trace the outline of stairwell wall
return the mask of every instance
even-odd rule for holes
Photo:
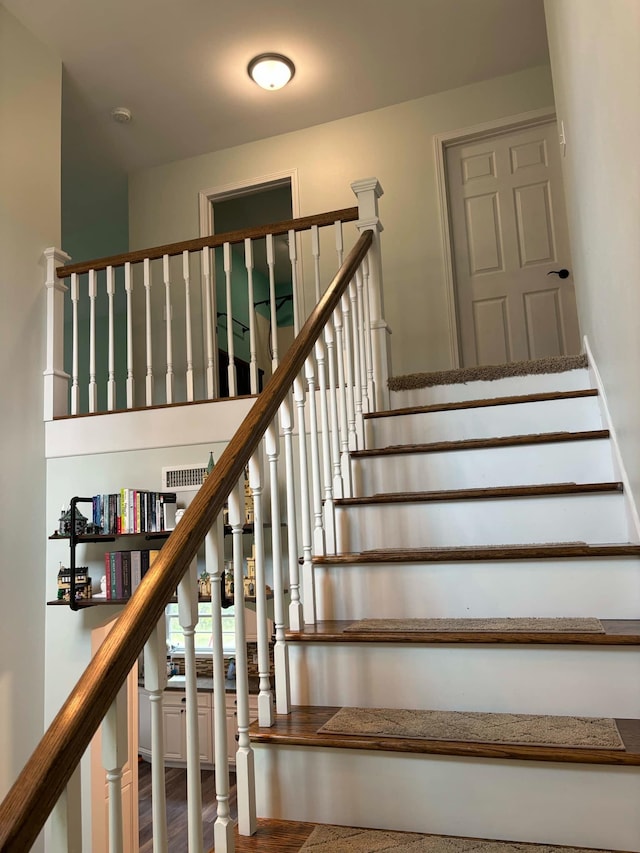
[[[637,321],[640,314],[640,169],[636,143],[640,135],[640,5],[634,0],[544,0],[558,118],[564,125],[567,142],[563,168],[578,307],[582,332],[587,336],[605,387],[607,402],[637,506],[640,496],[640,445],[637,439],[640,416],[640,338]]]

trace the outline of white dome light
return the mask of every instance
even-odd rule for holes
[[[248,69],[249,76],[261,87],[271,92],[282,88],[294,77],[295,69],[293,62],[283,55],[267,53],[255,57],[249,64]]]

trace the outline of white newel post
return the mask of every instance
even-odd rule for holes
[[[388,338],[391,332],[384,318],[384,308],[380,234],[383,229],[378,213],[378,200],[383,193],[382,187],[375,177],[356,181],[351,184],[352,189],[358,200],[359,216],[356,225],[361,233],[366,230],[373,230],[374,234],[373,242],[369,254],[369,275],[368,284],[369,292],[370,332],[372,340],[374,381],[375,389],[375,409],[379,411],[389,407],[388,379],[390,375],[390,348]]]
[[[52,247],[44,251],[46,263],[47,315],[46,353],[46,367],[44,373],[44,421],[51,420],[56,416],[68,414],[68,388],[69,376],[64,370],[64,296],[68,288],[56,274],[57,269],[72,258],[60,249]]]

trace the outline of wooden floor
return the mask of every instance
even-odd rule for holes
[[[307,823],[299,823],[264,819],[258,821],[258,831],[254,836],[248,837],[235,834],[236,853],[297,853],[313,830],[315,824]]]
[[[319,734],[318,730],[340,709],[336,707],[294,706],[289,715],[276,715],[274,727],[262,728],[255,722],[250,728],[250,737],[253,743],[274,743],[312,747],[358,749],[362,750],[501,759],[512,759],[585,764],[640,766],[640,720],[615,719],[625,748],[621,750],[596,749],[467,742],[369,736],[326,734]]]

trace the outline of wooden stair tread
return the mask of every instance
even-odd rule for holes
[[[402,549],[381,549],[333,555],[313,556],[313,563],[317,565],[335,565],[418,562],[460,562],[504,560],[525,560],[608,557],[640,557],[640,544],[620,543],[588,544],[584,542],[557,543],[522,545],[464,546],[460,547]]]
[[[581,431],[566,431],[542,433],[511,435],[491,438],[465,439],[417,444],[392,445],[387,447],[353,451],[350,455],[353,459],[416,453],[444,452],[460,450],[470,450],[503,447],[601,439],[608,439],[610,435],[609,430],[605,429]]]
[[[286,631],[286,637],[289,642],[341,643],[456,644],[580,645],[599,646],[640,645],[640,620],[600,620],[605,633],[566,631],[545,632],[539,631],[421,631],[367,632],[346,631],[347,627],[359,620],[321,620],[314,625],[305,625],[301,631]]]
[[[288,715],[275,715],[274,726],[261,728],[256,721],[249,728],[250,740],[254,743],[311,747],[357,749],[362,750],[493,759],[508,759],[596,765],[640,766],[640,719],[615,719],[624,746],[622,750],[486,743],[462,741],[447,741],[389,737],[327,734],[317,732],[340,708],[335,706],[293,706]]]
[[[572,495],[598,493],[622,492],[623,484],[617,480],[613,482],[585,483],[559,483],[475,488],[399,493],[382,493],[360,497],[336,499],[335,507],[362,506],[377,504],[410,503],[487,499],[496,499],[559,495]]]
[[[375,419],[395,416],[460,410],[474,408],[480,408],[518,404],[590,397],[599,395],[597,389],[582,389],[582,390],[547,392],[479,399],[399,408],[365,414],[364,419]]]

